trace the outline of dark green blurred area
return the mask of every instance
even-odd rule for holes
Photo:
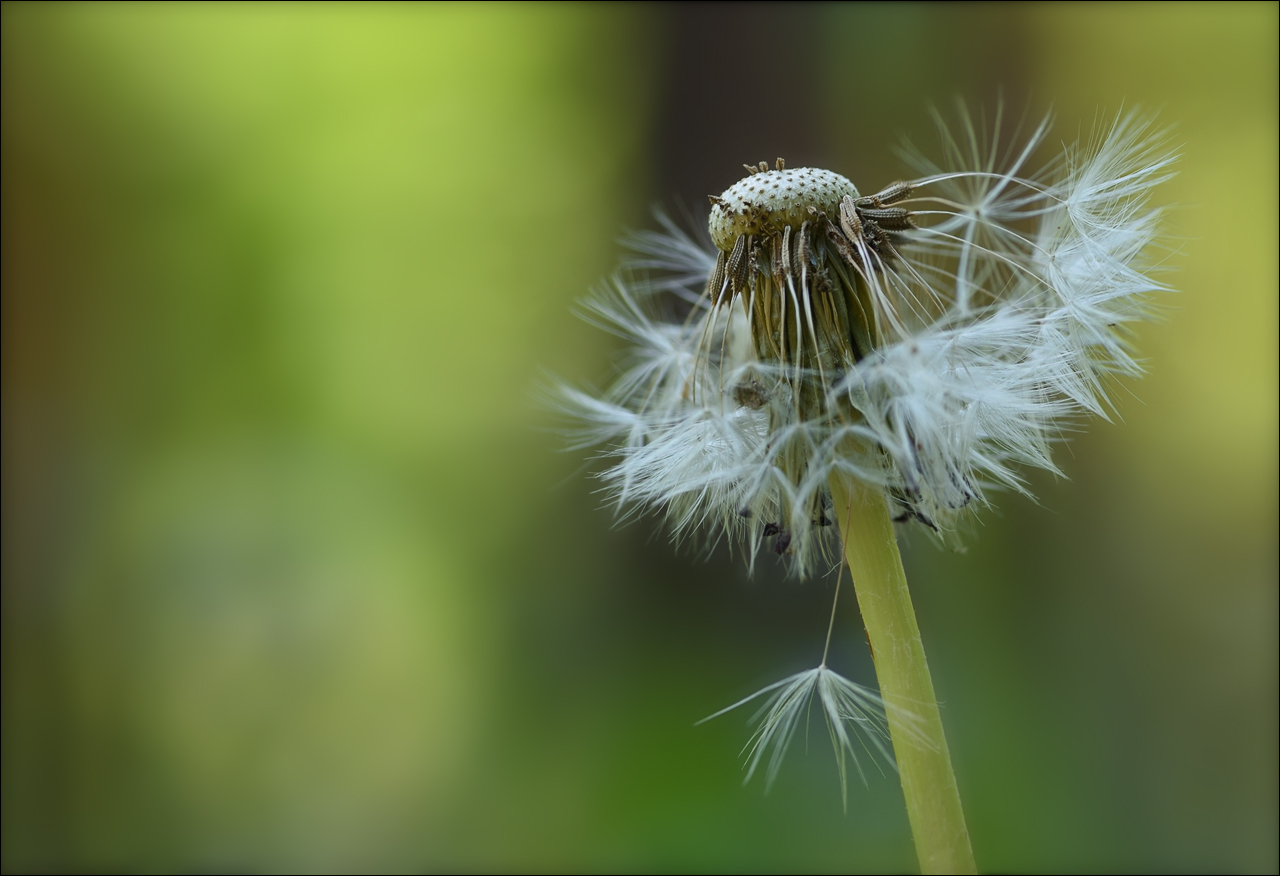
[[[901,132],[930,149],[929,104],[1005,105],[1034,117],[1052,106],[1065,141],[1125,106],[1156,108],[1183,147],[1179,176],[1165,191],[1175,243],[1167,318],[1141,330],[1149,377],[1117,388],[1115,422],[1094,422],[1059,455],[1070,481],[1033,478],[1039,503],[1003,495],[954,555],[914,536],[906,557],[981,869],[1276,871],[1277,857],[1277,6],[984,7],[3,6],[3,12],[3,860],[4,870],[514,869],[892,871],[915,867],[905,816],[892,775],[852,789],[845,816],[824,731],[794,749],[773,792],[740,787],[741,720],[692,723],[763,684],[816,662],[830,584],[787,582],[769,563],[750,581],[736,558],[674,549],[651,519],[616,529],[578,455],[564,454],[534,396],[545,372],[595,386],[608,382],[615,341],[569,315],[574,301],[616,264],[621,229],[648,226],[650,202],[696,212],[750,160],[826,164],[871,189],[904,173],[892,152]],[[842,614],[841,669],[864,682],[872,677],[855,612]]]

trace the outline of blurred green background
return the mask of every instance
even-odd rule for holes
[[[891,148],[904,136],[932,147],[928,105],[1005,103],[1014,118],[1056,112],[1054,145],[1135,104],[1158,111],[1183,146],[1179,177],[1162,190],[1176,247],[1166,319],[1141,330],[1149,377],[1118,388],[1116,422],[1092,424],[1059,455],[1070,480],[1034,477],[1037,502],[1001,495],[956,555],[914,536],[906,556],[981,868],[993,871],[1086,869],[1276,871],[1277,844],[1277,6],[351,6],[3,6],[3,860],[4,870],[568,869],[844,872],[915,867],[902,801],[891,777],[852,787],[845,816],[824,732],[794,749],[773,792],[740,785],[741,718],[693,722],[781,675],[816,663],[830,584],[789,582],[769,562],[750,580],[737,559],[674,549],[653,519],[616,528],[579,454],[565,454],[533,397],[544,373],[595,386],[608,382],[616,342],[571,316],[572,303],[616,264],[620,231],[649,226],[652,203],[695,215],[752,160],[826,165],[873,189],[904,174]],[[855,610],[846,605],[837,662],[849,676],[871,679]]]

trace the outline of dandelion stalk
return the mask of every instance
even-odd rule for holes
[[[829,483],[843,536],[845,554],[870,644],[912,831],[922,873],[976,873],[975,864],[937,702],[885,496],[880,489],[861,480],[836,474]]]

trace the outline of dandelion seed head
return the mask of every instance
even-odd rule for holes
[[[748,166],[748,175],[713,200],[706,239],[670,224],[634,240],[639,259],[586,305],[587,318],[627,339],[632,348],[616,384],[599,396],[566,389],[561,398],[574,415],[581,444],[605,444],[609,463],[602,476],[618,509],[662,508],[677,536],[704,535],[711,544],[725,536],[754,560],[758,548],[785,556],[802,576],[834,556],[829,481],[836,474],[879,486],[899,519],[945,534],[960,516],[988,502],[992,488],[1023,490],[1025,467],[1055,470],[1051,450],[1081,414],[1107,415],[1109,378],[1140,373],[1125,327],[1148,315],[1150,296],[1167,288],[1157,279],[1160,212],[1148,205],[1153,188],[1170,176],[1174,158],[1148,118],[1129,112],[1037,171],[1029,167],[1048,131],[1046,121],[1025,142],[1006,149],[964,114],[954,131],[942,129],[942,163],[914,158],[919,175],[864,196],[847,177],[815,168]]]

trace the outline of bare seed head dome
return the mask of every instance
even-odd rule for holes
[[[708,226],[713,241],[719,250],[730,253],[738,236],[780,234],[788,225],[798,230],[811,217],[810,207],[834,217],[838,215],[840,202],[846,197],[859,198],[859,192],[850,180],[839,174],[818,168],[785,169],[783,161],[779,159],[775,170],[769,170],[763,161],[758,168],[747,166],[750,175],[736,183],[718,197],[711,197],[712,208]]]

